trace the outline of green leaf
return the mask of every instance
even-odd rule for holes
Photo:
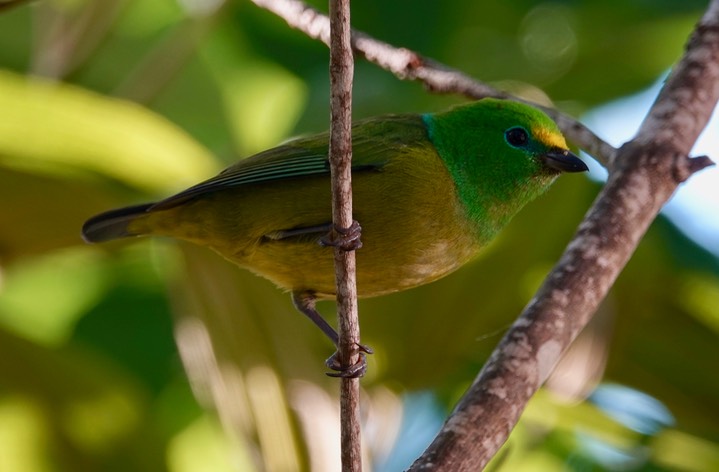
[[[208,176],[215,170],[214,160],[208,152],[180,129],[159,116],[130,102],[106,97],[72,86],[0,71],[0,165],[40,173],[91,172],[112,178],[137,189],[153,192],[175,190],[192,184],[200,178]]]

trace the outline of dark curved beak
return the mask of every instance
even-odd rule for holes
[[[544,163],[551,168],[563,172],[581,172],[589,170],[586,164],[570,151],[562,149],[555,149],[548,152],[541,156]]]

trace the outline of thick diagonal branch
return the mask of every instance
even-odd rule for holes
[[[411,467],[412,471],[437,470],[469,471],[481,470],[505,441],[531,396],[543,384],[565,350],[587,323],[634,251],[648,227],[679,185],[696,171],[713,164],[706,156],[690,160],[688,153],[709,119],[719,97],[719,0],[714,0],[694,32],[683,58],[676,67],[644,122],[636,139],[620,148],[608,181],[559,262],[495,351],[429,448]]]

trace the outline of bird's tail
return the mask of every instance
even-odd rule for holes
[[[141,233],[130,231],[129,224],[139,217],[147,214],[148,210],[154,204],[148,203],[108,211],[95,216],[86,221],[82,229],[82,236],[85,241],[92,243],[97,243],[125,237],[138,235]]]

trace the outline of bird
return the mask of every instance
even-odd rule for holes
[[[337,228],[333,234],[344,234],[357,249],[357,297],[374,297],[412,288],[440,279],[467,263],[500,232],[521,208],[547,190],[560,174],[582,172],[589,168],[571,151],[554,121],[537,108],[512,100],[485,98],[435,113],[382,115],[355,122],[352,127],[352,158],[353,216],[353,228]],[[165,236],[207,246],[234,263],[274,282],[277,286],[291,293],[295,307],[311,319],[337,347],[338,334],[315,308],[318,300],[335,298],[334,253],[323,246],[334,244],[327,236],[332,229],[328,132],[296,138],[241,160],[211,178],[162,200],[108,211],[88,219],[81,230],[85,242],[96,243],[133,236]],[[356,366],[340,366],[335,353],[326,363],[338,376],[357,377],[367,369],[364,354],[372,350],[360,345],[361,357]]]

